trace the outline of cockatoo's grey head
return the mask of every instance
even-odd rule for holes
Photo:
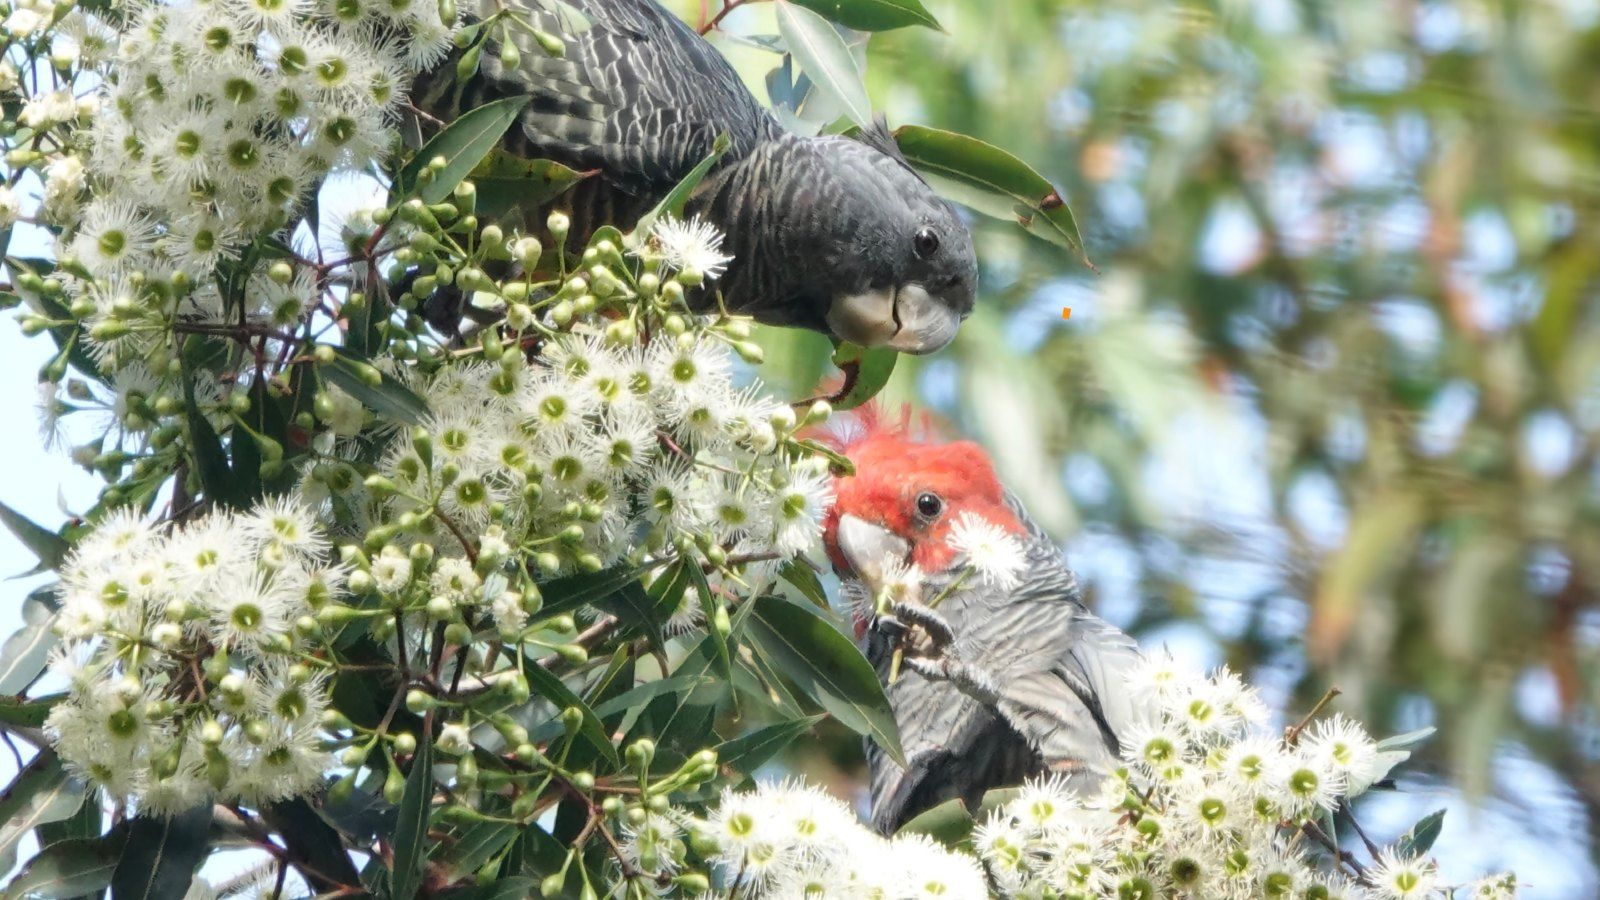
[[[824,318],[831,333],[845,340],[867,346],[886,346],[912,354],[932,353],[947,345],[974,307],[978,272],[972,240],[967,225],[952,205],[937,196],[899,155],[887,133],[872,131],[862,141],[827,137],[827,161],[840,190],[822,199],[830,207],[816,211],[816,220],[833,223],[821,243],[831,248],[821,274],[828,288]]]

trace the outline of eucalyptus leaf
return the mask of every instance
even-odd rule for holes
[[[875,671],[854,643],[813,608],[770,596],[760,596],[748,602],[754,606],[746,626],[748,643],[759,648],[788,679],[844,725],[874,741],[899,764],[905,765],[894,716]]]
[[[35,523],[8,505],[0,502],[0,522],[35,555],[39,562],[36,572],[59,568],[66,558],[70,548],[65,539],[56,533]]]
[[[22,604],[21,615],[23,624],[0,648],[0,695],[17,695],[26,689],[43,671],[47,663],[49,653],[58,641],[58,636],[53,629],[57,614],[41,601],[30,597]]]
[[[723,157],[731,146],[731,139],[726,132],[718,134],[709,153],[675,185],[659,203],[637,221],[627,241],[630,246],[638,246],[647,238],[656,222],[664,216],[681,216],[684,209],[701,182]]]
[[[907,125],[894,130],[897,145],[914,167],[959,187],[961,194],[953,198],[986,214],[1004,218],[1008,213],[1032,234],[1082,254],[1083,243],[1074,217],[1059,191],[1048,179],[1014,155],[976,138],[939,129]]]
[[[620,764],[616,750],[596,712],[573,691],[557,676],[533,660],[529,660],[523,671],[533,691],[556,706],[557,715],[566,708],[577,708],[581,715],[580,733],[614,768]]]
[[[125,847],[128,835],[126,829],[119,828],[103,836],[65,840],[49,845],[27,862],[0,894],[3,900],[26,897],[42,900],[59,900],[97,894],[109,886]]]
[[[1441,809],[1428,814],[1419,820],[1396,842],[1396,852],[1404,858],[1417,858],[1427,855],[1442,832],[1443,821],[1447,810]]]
[[[492,101],[462,114],[427,142],[406,164],[395,177],[395,193],[397,200],[415,195],[428,204],[439,203],[450,197],[456,186],[470,174],[495,148],[531,98],[528,94]],[[429,181],[421,181],[421,172],[436,158],[443,158],[446,164]]]
[[[840,105],[849,119],[859,127],[872,128],[871,106],[859,66],[849,47],[830,22],[817,13],[789,0],[776,0],[778,27],[788,49],[801,69],[819,89]]]
[[[390,866],[391,897],[395,900],[412,900],[421,886],[428,853],[427,838],[434,788],[432,765],[433,741],[421,739],[411,760],[392,841],[393,857]]]
[[[861,31],[880,31],[912,26],[922,26],[938,30],[944,29],[919,0],[789,0],[844,26]]]
[[[823,716],[805,716],[784,722],[772,724],[725,742],[718,747],[718,759],[720,766],[748,776],[822,721]]]
[[[84,784],[70,776],[63,767],[59,758],[53,751],[43,750],[22,769],[0,795],[0,869],[9,870],[14,862],[18,844],[37,826],[69,817],[78,810],[86,793]]]
[[[887,384],[895,368],[899,354],[893,349],[882,347],[869,349],[843,342],[836,349],[832,359],[834,364],[846,372],[846,383],[848,390],[832,404],[835,410],[843,411],[858,408],[873,399]]]
[[[207,802],[170,818],[136,817],[129,822],[126,847],[112,875],[111,884],[112,900],[164,900],[183,897],[187,892],[199,867],[211,851],[209,839],[213,816],[211,803]]]
[[[364,362],[348,357],[340,350],[333,363],[320,368],[319,373],[373,411],[387,418],[411,425],[421,424],[431,413],[424,401],[403,384],[388,374],[380,372],[375,379],[371,373],[378,371]]]
[[[43,725],[51,710],[66,695],[59,693],[33,699],[21,698],[14,696],[0,696],[0,722],[10,726],[37,728]]]

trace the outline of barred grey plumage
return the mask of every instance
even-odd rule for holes
[[[1127,674],[1142,658],[1133,640],[1085,608],[1077,580],[1046,533],[1028,518],[1019,499],[999,484],[987,455],[971,443],[944,444],[907,439],[901,431],[869,427],[869,434],[846,444],[856,473],[835,480],[836,501],[825,523],[825,540],[846,592],[854,597],[867,656],[885,684],[907,763],[904,769],[874,744],[867,746],[874,825],[889,834],[920,813],[956,797],[974,809],[990,789],[1018,785],[1034,775],[1059,774],[1077,789],[1092,786],[1116,766],[1121,743],[1140,718],[1125,689]],[[1026,562],[1019,581],[1007,590],[970,575],[954,536],[963,515],[974,515],[1022,543]],[[892,573],[902,564],[915,564],[918,582],[883,615],[875,615],[877,593],[901,582]],[[894,651],[912,639],[897,680],[889,683]]]
[[[868,747],[873,824],[888,834],[921,812],[957,797],[974,810],[988,790],[1017,785],[1038,774],[1060,774],[1078,787],[1091,787],[1118,765],[1119,735],[1125,737],[1138,716],[1122,687],[1125,674],[1141,657],[1133,640],[1083,606],[1076,576],[1062,561],[1058,546],[1025,515],[1015,496],[1006,497],[1029,530],[1027,576],[1013,591],[1002,593],[975,586],[955,592],[940,603],[935,613],[954,638],[937,659],[909,661],[897,682],[887,687],[908,764],[903,770],[874,744]],[[892,647],[880,629],[867,630],[867,654],[883,678],[887,676]],[[924,591],[935,596],[944,584],[936,576]]]
[[[440,119],[504,96],[527,95],[532,98],[505,144],[517,156],[550,159],[593,174],[556,203],[574,218],[573,240],[580,241],[598,224],[632,225],[711,152],[719,134],[727,134],[732,146],[696,192],[687,213],[703,215],[722,229],[734,262],[716,284],[728,307],[770,323],[808,328],[863,344],[892,346],[909,352],[930,352],[947,344],[974,304],[976,267],[970,235],[961,217],[910,168],[881,127],[856,140],[835,136],[804,138],[788,132],[750,94],[726,60],[685,23],[650,0],[479,0],[479,17],[509,6],[532,27],[563,39],[564,56],[549,56],[528,27],[494,28],[477,74],[462,83],[454,79],[455,56],[419,79],[414,88],[416,106]],[[514,66],[505,66],[500,41],[509,35],[519,52]],[[711,303],[712,293],[703,291],[697,302]]]

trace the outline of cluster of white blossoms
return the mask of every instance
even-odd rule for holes
[[[714,862],[729,885],[742,885],[740,896],[778,900],[817,898],[841,900],[972,900],[988,896],[984,871],[973,856],[948,849],[926,836],[912,833],[886,839],[866,827],[846,805],[818,789],[795,782],[773,782],[745,792],[725,792],[715,810],[695,826],[716,848]]]
[[[783,560],[816,550],[831,488],[825,460],[799,452],[793,438],[802,424],[791,408],[763,394],[757,386],[734,388],[730,352],[711,335],[686,332],[680,340],[665,335],[646,346],[613,344],[600,337],[573,334],[550,340],[531,363],[521,353],[506,353],[498,363],[474,362],[449,366],[412,384],[432,411],[421,426],[395,436],[372,476],[359,479],[352,464],[332,456],[307,468],[301,491],[360,532],[392,536],[365,567],[373,587],[396,597],[417,585],[464,608],[486,602],[502,632],[519,630],[538,601],[508,593],[484,599],[484,575],[511,559],[530,561],[541,579],[607,567],[645,553],[694,552],[753,583],[766,582]],[[700,605],[691,590],[684,601],[686,621]]]
[[[975,833],[974,845],[1001,891],[1012,897],[1375,898],[1398,900],[1455,896],[1455,889],[1442,885],[1432,859],[1391,848],[1362,871],[1334,861],[1331,850],[1311,838],[1308,831],[1347,799],[1364,792],[1408,754],[1380,749],[1360,725],[1339,715],[1316,721],[1290,738],[1264,730],[1265,707],[1234,673],[1222,670],[1208,678],[1185,673],[1166,659],[1151,659],[1132,675],[1128,688],[1151,719],[1123,745],[1126,766],[1090,795],[1077,795],[1062,779],[1035,780],[990,814]],[[1502,877],[1471,886],[1477,896],[1514,896],[1515,880]]]
[[[51,671],[66,681],[69,695],[54,707],[45,726],[67,767],[117,800],[130,799],[141,809],[169,813],[185,810],[211,795],[252,805],[305,792],[320,783],[332,764],[321,723],[326,704],[326,671],[304,655],[307,618],[342,594],[345,570],[328,562],[329,544],[310,511],[296,501],[280,499],[241,513],[217,511],[162,531],[128,510],[111,515],[80,541],[61,573],[59,611],[55,627],[62,641],[53,651]]]
[[[18,6],[6,21],[8,41],[47,46],[54,70],[11,71],[7,82],[24,96],[19,121],[34,139],[8,156],[7,164],[34,169],[43,183],[37,210],[22,210],[15,194],[7,191],[0,214],[60,230],[55,253],[73,318],[86,323],[89,348],[108,373],[130,365],[152,369],[159,378],[173,353],[168,328],[175,317],[197,322],[252,321],[292,328],[319,302],[323,287],[309,268],[267,277],[274,256],[253,245],[261,234],[283,227],[329,173],[364,170],[388,151],[412,72],[444,57],[456,22],[440,20],[441,5],[427,0],[315,3],[298,0],[213,0],[206,2],[134,2],[100,14],[76,5]],[[245,310],[226,309],[214,272],[249,253]]]

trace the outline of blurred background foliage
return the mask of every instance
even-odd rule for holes
[[[1598,0],[926,0],[947,33],[911,28],[874,35],[865,54],[871,99],[895,124],[920,123],[978,136],[1018,154],[1058,184],[1074,210],[1095,269],[1005,223],[975,218],[983,284],[979,309],[951,349],[928,359],[903,358],[886,397],[932,411],[952,432],[981,440],[1087,581],[1092,605],[1152,646],[1245,671],[1291,719],[1336,685],[1343,707],[1383,734],[1436,725],[1403,795],[1372,800],[1364,815],[1400,830],[1429,806],[1453,810],[1439,848],[1456,877],[1501,865],[1520,868],[1531,897],[1596,896],[1594,817],[1600,810],[1600,722],[1596,715],[1600,590],[1600,6]],[[814,336],[768,331],[765,375],[798,397],[822,378],[827,344]],[[741,39],[772,32],[770,5],[750,3],[726,18],[721,41],[760,95],[772,58]],[[681,0],[677,8],[694,22],[700,0]]]

